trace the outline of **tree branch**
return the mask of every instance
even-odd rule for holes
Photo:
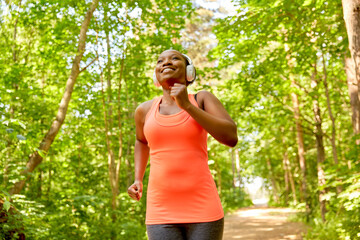
[[[87,69],[87,67],[88,67],[95,62],[98,58],[97,57],[93,59],[89,64],[79,71],[79,73],[80,73]]]

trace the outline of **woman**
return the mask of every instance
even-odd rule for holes
[[[166,50],[159,55],[154,74],[154,83],[161,86],[163,90],[162,96],[140,104],[135,112],[136,131],[135,154],[135,182],[128,188],[128,195],[139,202],[142,195],[143,186],[142,182],[150,154],[150,170],[147,199],[146,223],[149,240],[215,240],[222,239],[224,220],[224,214],[214,181],[209,170],[207,152],[207,132],[221,143],[233,147],[237,142],[237,127],[218,99],[211,92],[201,91],[195,95],[187,93],[187,86],[195,80],[196,72],[191,60],[185,55],[175,50]]]

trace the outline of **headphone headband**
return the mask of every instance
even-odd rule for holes
[[[184,56],[186,58],[189,64],[189,65],[193,65],[191,58],[185,54],[181,53],[183,57]]]

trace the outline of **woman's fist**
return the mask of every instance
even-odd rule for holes
[[[175,82],[174,86],[170,87],[170,95],[175,101],[179,108],[185,109],[191,104],[188,98],[188,95],[187,88],[184,84],[176,83]]]
[[[128,189],[128,195],[133,199],[139,201],[141,199],[142,195],[143,186],[142,182],[139,182],[135,181]]]

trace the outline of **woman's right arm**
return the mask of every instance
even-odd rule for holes
[[[143,187],[143,184],[142,184],[149,156],[149,148],[144,133],[143,129],[144,127],[145,117],[151,106],[151,102],[146,102],[140,105],[135,111],[136,136],[135,147],[134,151],[135,173],[135,180],[133,184],[128,188],[128,192],[129,196],[135,200],[139,201],[141,199]]]

